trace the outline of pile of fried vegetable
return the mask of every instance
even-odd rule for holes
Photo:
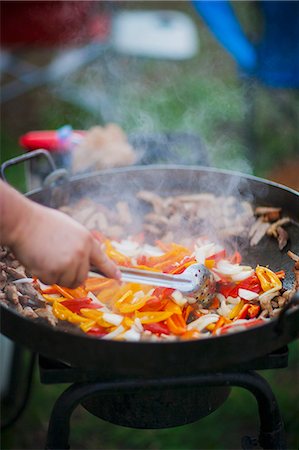
[[[182,273],[188,266],[197,262],[205,265],[213,274],[217,282],[216,294],[209,303],[204,305],[178,291],[168,288],[154,287],[131,283],[123,283],[90,274],[84,285],[72,290],[55,285],[46,287],[39,283],[40,291],[44,298],[51,306],[55,317],[61,321],[66,321],[79,327],[84,333],[104,339],[113,339],[129,341],[152,340],[197,339],[236,331],[261,324],[278,314],[290,296],[290,291],[283,292],[281,280],[285,277],[284,271],[274,272],[268,267],[258,266],[254,268],[241,264],[241,255],[237,252],[229,255],[223,247],[205,239],[197,239],[191,249],[175,243],[164,243],[158,240],[155,245],[150,245],[132,238],[120,241],[112,241],[97,233],[108,256],[120,265],[130,267],[173,274]]]

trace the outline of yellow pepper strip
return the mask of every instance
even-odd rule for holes
[[[168,300],[164,308],[164,310],[173,313],[171,314],[175,314],[182,315],[182,310],[179,306],[171,300]]]
[[[229,316],[229,320],[230,318],[231,320],[238,316],[238,315],[245,303],[244,300],[241,300],[238,304],[234,306],[234,307],[231,311]]]
[[[261,286],[264,292],[269,290],[273,288],[277,288],[278,291],[282,288],[282,284],[281,281],[275,273],[266,267],[261,266],[257,266],[255,271],[258,278],[261,284]]]
[[[86,333],[92,328],[96,325],[96,321],[94,320],[88,320],[90,321],[81,324],[80,327],[82,330],[83,331]]]
[[[88,319],[70,311],[70,310],[60,303],[60,302],[57,301],[53,303],[52,309],[55,316],[56,317],[61,320],[66,320],[71,323],[78,324],[85,323],[83,322],[88,322]]]
[[[126,328],[128,329],[131,328],[132,324],[133,326],[134,320],[129,317],[124,317],[123,322],[120,324],[122,325]]]
[[[130,313],[140,309],[141,308],[145,305],[147,301],[150,297],[150,295],[145,295],[139,298],[138,300],[134,301],[134,295],[131,290],[128,293],[123,295],[115,304],[115,307],[122,313]],[[132,294],[130,295],[126,295],[130,293]]]
[[[212,323],[206,326],[206,328],[207,330],[212,332],[215,328],[216,324],[215,326],[215,323]]]
[[[135,313],[135,317],[139,318],[141,322],[141,323],[146,324],[155,323],[163,321],[169,318],[173,313],[170,311],[158,311],[142,312],[136,311]]]
[[[51,303],[56,302],[54,301],[61,302],[66,300],[70,300],[67,298],[63,297],[59,297],[51,295],[46,294],[42,294],[43,298],[47,301]]]
[[[109,240],[105,240],[104,245],[105,243],[105,252],[108,256],[108,257],[112,259],[117,263],[121,265],[126,265],[130,264],[130,259],[115,249]]]
[[[215,260],[209,259],[205,259],[205,261],[204,265],[209,269],[210,269],[214,268],[215,264]]]
[[[111,328],[113,325],[109,322],[105,321],[103,318],[103,312],[93,309],[85,308],[81,308],[80,312],[85,319],[86,317],[86,320],[91,319],[93,320],[99,325],[106,328]]]

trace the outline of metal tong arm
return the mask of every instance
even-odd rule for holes
[[[122,281],[127,282],[131,282],[163,287],[175,289],[179,290],[183,292],[191,292],[194,290],[194,286],[191,280],[182,274],[172,275],[163,273],[124,267],[119,265],[118,267],[122,274]],[[92,266],[91,271],[99,275],[104,276],[97,268],[93,267]]]

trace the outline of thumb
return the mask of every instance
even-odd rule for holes
[[[90,263],[98,268],[103,274],[105,276],[109,278],[113,278],[119,280],[121,279],[121,273],[114,262],[103,252],[101,245],[97,240],[93,238],[92,241],[92,247],[90,255]]]

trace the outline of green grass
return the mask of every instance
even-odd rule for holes
[[[258,414],[255,400],[248,391],[240,388],[233,388],[230,397],[217,411],[195,423],[179,427],[159,430],[136,430],[110,424],[93,416],[81,407],[78,407],[72,415],[70,440],[71,448],[82,449],[138,450],[142,449],[157,450],[181,450],[224,449],[229,450],[240,448],[240,440],[243,435],[256,436],[258,431]],[[47,430],[47,426],[51,410],[56,399],[67,385],[42,385],[38,379],[38,375],[36,371],[33,391],[29,404],[22,417],[13,428],[2,434],[2,449],[39,449],[44,448]],[[299,440],[298,430],[299,422],[299,409],[298,402],[299,388],[298,384],[299,368],[298,357],[299,345],[298,341],[290,344],[290,359],[288,369],[269,370],[260,372],[268,381],[277,398],[285,424],[289,450],[294,450],[298,448]]]

